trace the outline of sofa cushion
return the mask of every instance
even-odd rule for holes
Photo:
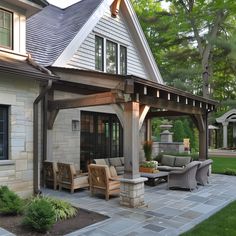
[[[123,175],[124,173],[124,166],[119,166],[115,167],[118,175]]]
[[[114,166],[111,166],[109,167],[110,171],[110,176],[112,177],[116,177],[117,176],[117,172]]]
[[[162,165],[165,166],[169,166],[173,167],[175,163],[175,156],[165,155],[163,155],[161,162]]]
[[[122,166],[122,165],[121,161],[119,157],[115,157],[117,158],[109,158],[109,161],[110,165],[115,166],[115,167],[118,166]]]
[[[186,166],[189,162],[190,164],[191,158],[192,157],[181,157],[179,156],[175,158],[175,164],[173,164],[177,167],[181,167]]]
[[[124,157],[120,157],[120,159],[123,166],[124,164]]]
[[[164,166],[159,166],[156,168],[160,171],[170,171],[177,170],[181,170],[184,168],[180,167],[176,167]]]
[[[107,163],[105,159],[94,159],[95,163],[99,165],[107,165]]]
[[[80,186],[84,185],[88,185],[89,184],[88,181],[88,176],[79,176],[75,178],[74,181],[75,186],[77,186],[82,185]]]

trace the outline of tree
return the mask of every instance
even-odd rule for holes
[[[186,136],[185,135],[183,123],[181,120],[177,120],[174,122],[173,129],[173,141],[176,142],[183,142],[183,140]]]
[[[208,96],[208,85],[210,82],[212,91],[216,94],[216,98],[225,99],[224,90],[224,85],[228,85],[229,97],[235,90],[235,67],[233,62],[231,55],[232,48],[226,46],[225,43],[232,39],[235,23],[236,2],[231,0],[212,0],[208,1],[198,0],[168,0],[171,4],[169,10],[162,9],[158,0],[133,0],[133,4],[141,22],[141,24],[147,37],[155,58],[158,63],[161,73],[165,81],[172,85],[195,93],[201,95],[203,90],[204,96]]]

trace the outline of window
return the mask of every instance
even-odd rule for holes
[[[97,36],[95,36],[95,69],[101,71],[103,71],[114,74],[119,74],[126,75],[127,73],[127,48],[121,45],[101,37]]]
[[[127,73],[127,51],[126,47],[122,46],[120,46],[120,74],[122,75],[126,75]]]
[[[12,29],[13,31],[12,22],[12,18],[13,14],[10,12],[6,11],[2,9],[0,9],[0,46],[7,48],[13,49],[12,48]]]
[[[4,160],[8,159],[8,111],[7,107],[4,107],[0,106],[0,160]]]
[[[103,71],[104,68],[103,63],[104,65],[103,60],[103,38],[96,36],[95,39],[95,68],[98,70]]]
[[[106,72],[114,74],[118,73],[117,72],[117,44],[107,40],[106,43]]]

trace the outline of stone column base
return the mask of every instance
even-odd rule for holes
[[[120,204],[127,207],[134,208],[142,207],[146,205],[144,201],[144,181],[148,180],[146,179],[148,178],[138,177],[140,178],[130,179],[120,179],[121,184],[120,199]]]

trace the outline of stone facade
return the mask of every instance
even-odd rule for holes
[[[9,147],[9,151],[8,160],[4,160],[0,161],[0,185],[8,185],[10,189],[15,191],[22,196],[29,196],[33,191],[33,103],[38,94],[38,87],[39,89],[38,82],[26,80],[22,78],[12,78],[8,75],[5,77],[1,77],[0,90],[0,104],[9,106],[9,123],[8,127],[9,141],[8,145]]]

